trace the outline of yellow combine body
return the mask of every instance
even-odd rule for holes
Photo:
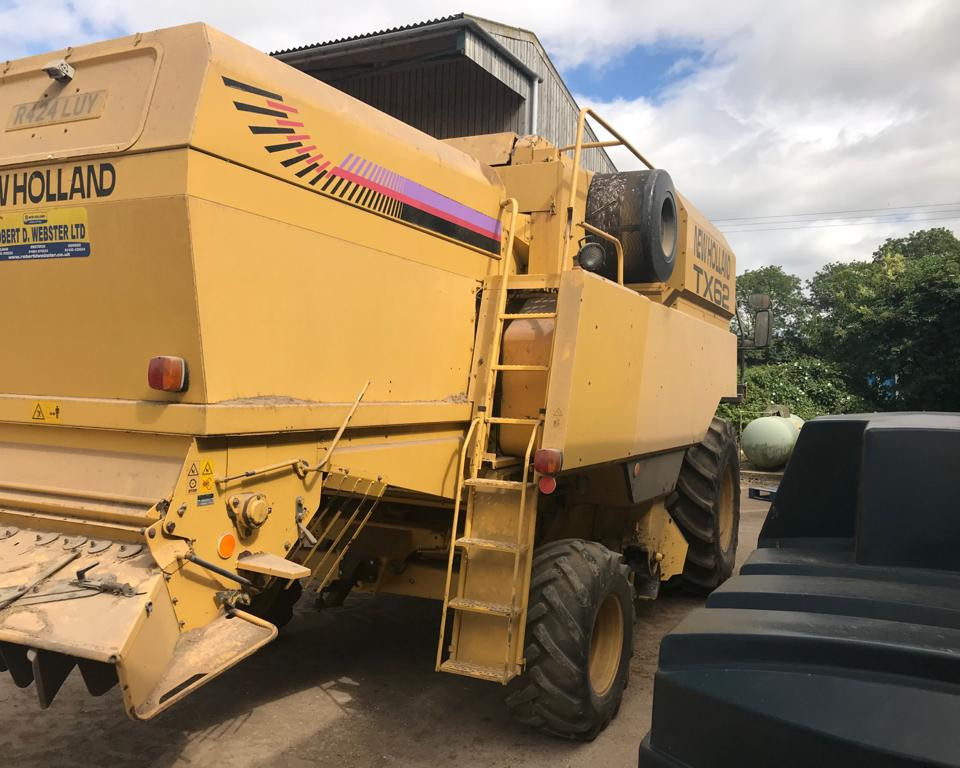
[[[539,554],[570,540],[601,551],[641,594],[657,583],[714,567],[689,557],[691,523],[675,505],[685,456],[708,437],[717,402],[736,393],[736,339],[727,329],[734,310],[734,261],[722,236],[680,195],[651,186],[661,172],[602,180],[580,167],[583,139],[567,149],[512,133],[440,142],[199,23],[9,62],[0,69],[0,361],[0,665],[47,706],[76,665],[94,695],[118,684],[129,716],[147,720],[273,639],[303,585],[334,605],[352,588],[432,597],[443,603],[437,669],[522,686],[533,660],[525,640]],[[599,609],[583,678],[601,698],[617,688],[624,655],[602,624],[609,613],[629,640],[629,606]],[[716,546],[736,546],[735,466],[716,478]],[[608,220],[626,183],[663,199],[655,220]],[[564,728],[540,717],[519,701],[520,717],[557,732]],[[603,712],[567,735],[589,736],[605,724]],[[649,273],[649,247],[668,258]]]

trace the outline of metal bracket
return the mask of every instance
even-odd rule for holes
[[[292,469],[300,478],[305,478],[307,474],[321,471],[330,461],[332,454],[371,383],[368,379],[360,391],[330,444],[327,448],[324,458],[315,465],[311,466],[305,459],[292,459],[241,473],[216,479],[215,481],[218,486],[222,486],[234,480],[245,479],[283,469]]]
[[[77,578],[69,582],[72,586],[112,595],[127,597],[134,597],[137,593],[135,589],[131,584],[119,582],[115,576],[109,574],[96,581],[86,579],[86,575],[89,571],[98,566],[100,562],[96,562],[76,572]]]
[[[296,524],[301,535],[301,539],[306,542],[309,546],[316,546],[318,541],[305,525],[304,522],[307,512],[304,502],[303,497],[298,496],[296,500]]]
[[[12,593],[2,593],[6,596],[0,597],[0,611],[8,607],[48,578],[54,575],[75,560],[80,557],[80,552],[73,552],[50,567],[41,572],[36,579],[24,586],[12,589]]]

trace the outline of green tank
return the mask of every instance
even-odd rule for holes
[[[803,423],[799,417],[763,416],[749,423],[743,431],[741,438],[741,444],[743,451],[752,464],[762,469],[773,469],[785,465],[789,459]]]

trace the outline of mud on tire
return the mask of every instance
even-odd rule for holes
[[[681,581],[684,587],[699,594],[710,592],[730,576],[734,568],[738,538],[740,493],[739,474],[739,457],[733,426],[725,420],[714,418],[703,442],[688,449],[683,461],[676,490],[667,501],[668,510],[685,535],[689,545]]]
[[[617,713],[629,673],[629,661],[632,651],[633,605],[627,567],[620,556],[598,543],[577,539],[564,539],[545,544],[535,552],[525,639],[526,670],[508,686],[507,705],[520,722],[566,738],[592,741]]]

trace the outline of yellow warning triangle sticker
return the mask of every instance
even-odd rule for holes
[[[188,476],[196,476],[198,475],[198,471],[197,464],[195,461],[194,463],[192,463],[188,473]]]
[[[33,420],[46,420],[40,403],[37,403],[34,411],[32,417]]]
[[[213,473],[212,465],[210,461],[206,461],[203,468],[201,475],[212,475]]]

